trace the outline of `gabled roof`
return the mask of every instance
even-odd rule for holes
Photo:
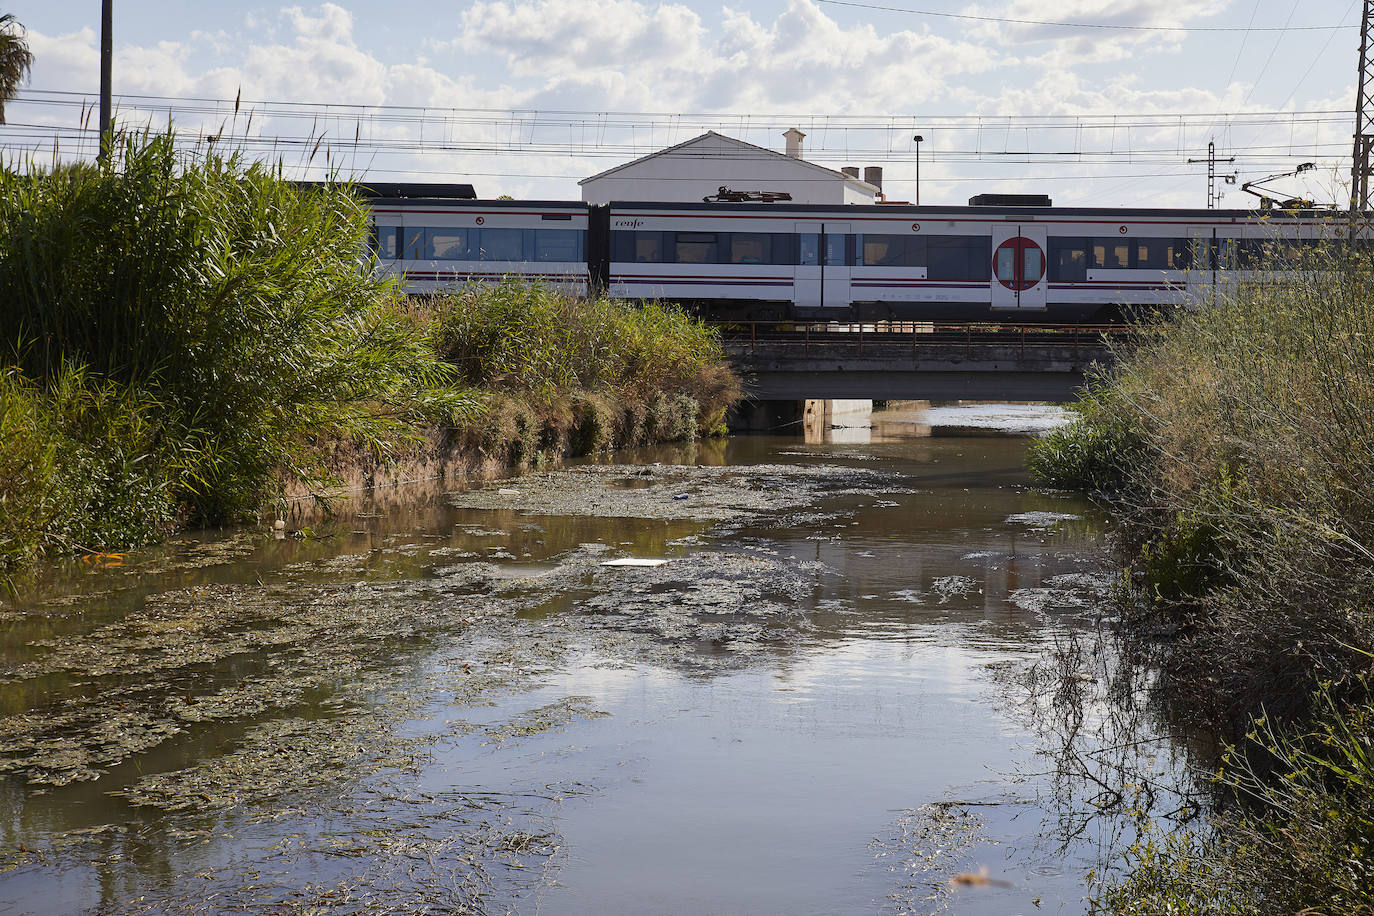
[[[674,153],[711,138],[715,138],[737,147],[740,151],[749,153],[750,158],[760,158],[759,153],[793,164],[799,164],[877,194],[881,189],[862,180],[814,163],[759,146],[713,131],[708,132],[683,142],[619,165],[579,181],[579,186],[603,178],[651,159]]]

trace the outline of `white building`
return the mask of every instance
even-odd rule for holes
[[[700,201],[727,188],[733,192],[766,192],[791,194],[791,202],[811,204],[875,204],[881,186],[801,159],[803,133],[794,127],[786,132],[787,153],[780,153],[711,131],[695,138],[613,168],[580,181],[583,202],[602,205],[611,201]]]

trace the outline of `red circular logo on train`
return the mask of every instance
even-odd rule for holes
[[[1025,290],[1034,287],[1044,277],[1045,261],[1044,252],[1037,243],[1023,236],[1018,236],[1006,240],[998,246],[993,255],[993,267],[994,275],[1000,284],[1010,290]]]
[[[912,231],[916,232],[920,231],[920,222],[913,222],[911,226]]]
[[[484,224],[485,221],[483,216],[477,216],[475,220],[476,224],[480,225]]]

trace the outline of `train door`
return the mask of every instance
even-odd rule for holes
[[[797,223],[794,227],[799,242],[799,256],[794,278],[794,300],[796,308],[807,309],[815,309],[821,306],[822,280],[822,269],[820,255],[822,227],[819,223]]]
[[[1215,227],[1189,227],[1189,240],[1190,248],[1189,259],[1191,266],[1187,276],[1187,290],[1190,298],[1194,301],[1203,301],[1216,291],[1218,259],[1220,254]]]
[[[992,229],[991,246],[993,259],[990,286],[992,308],[1002,310],[1044,310],[1047,306],[1046,250],[1047,246],[1047,228],[1042,225],[1018,225],[1010,222],[1005,224],[995,224]]]
[[[849,256],[850,234],[850,223],[823,223],[824,252],[822,280],[822,306],[826,309],[848,309],[851,303],[851,260]]]

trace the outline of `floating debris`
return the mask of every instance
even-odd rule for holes
[[[1067,521],[1082,521],[1082,516],[1077,514],[1040,511],[1032,511],[1010,515],[1005,519],[1005,523],[1026,525],[1037,530],[1047,530]]]

